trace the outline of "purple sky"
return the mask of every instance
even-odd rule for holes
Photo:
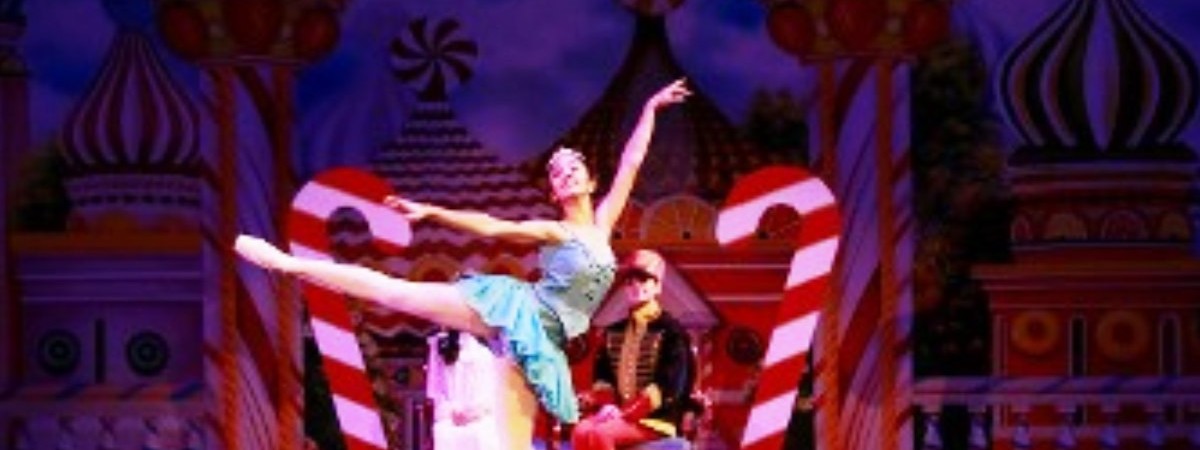
[[[465,33],[480,44],[475,78],[452,93],[452,100],[463,121],[487,147],[512,158],[521,158],[542,149],[568,128],[601,92],[627,48],[633,20],[614,0],[353,0],[346,16],[346,38],[332,56],[304,71],[300,83],[301,114],[324,111],[340,101],[370,67],[379,67],[378,45],[408,20],[419,16],[455,17],[463,23]],[[791,89],[800,97],[808,96],[812,75],[770,44],[763,28],[764,10],[755,0],[692,0],[668,17],[668,25],[675,52],[698,86],[716,99],[732,120],[741,121],[750,95],[756,88]],[[25,5],[29,21],[24,50],[35,78],[33,89],[35,140],[50,138],[73,100],[87,86],[110,41],[114,29],[99,0],[31,0]],[[1060,2],[1041,0],[960,0],[956,3],[958,27],[988,32],[997,52],[1003,51]],[[1183,38],[1195,56],[1200,54],[1200,2],[1169,0],[1136,0],[1160,25]],[[184,83],[195,83],[195,70],[172,60],[172,67]],[[1200,148],[1200,127],[1193,122],[1185,136],[1194,148]],[[412,99],[400,99],[395,102],[402,105]],[[128,3],[143,0],[111,0]]]

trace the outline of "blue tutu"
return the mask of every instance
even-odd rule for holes
[[[501,330],[501,336],[541,404],[560,421],[567,423],[578,422],[579,413],[569,365],[563,349],[566,340],[580,334],[587,329],[591,315],[599,305],[614,278],[615,259],[609,246],[593,250],[576,237],[566,241],[543,247],[539,256],[542,278],[533,283],[502,275],[469,275],[458,281],[457,286],[466,295],[468,305],[476,311],[485,323]]]
[[[531,284],[508,276],[492,275],[471,275],[458,281],[457,285],[466,295],[469,304],[488,325],[501,329],[501,338],[542,405],[562,422],[573,423],[578,420],[579,413],[568,362],[559,340],[562,336],[553,336],[548,330],[561,329],[561,325],[545,322],[556,320],[546,315],[547,309],[539,304]]]

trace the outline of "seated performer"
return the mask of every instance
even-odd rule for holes
[[[606,328],[595,362],[594,375],[595,383],[591,391],[581,394],[581,407],[598,410],[585,418],[574,428],[571,439],[574,450],[616,449],[677,435],[684,412],[688,405],[691,387],[695,376],[689,338],[685,330],[659,303],[666,263],[658,253],[648,250],[638,250],[625,259],[618,274],[616,294],[629,300],[628,318]]]
[[[435,450],[481,450],[497,448],[496,441],[500,433],[496,416],[498,398],[497,394],[500,389],[499,377],[495,375],[497,368],[497,357],[474,336],[454,330],[438,332],[428,338],[430,347],[426,379],[426,395],[434,404],[433,424],[432,431]]]

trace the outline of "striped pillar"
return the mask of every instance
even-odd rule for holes
[[[291,161],[294,107],[294,82],[292,68],[223,65],[210,68],[217,138],[214,153],[209,159],[205,188],[210,199],[206,215],[206,243],[210,256],[206,272],[219,274],[218,280],[210,280],[213,291],[207,298],[208,312],[206,324],[208,380],[216,395],[214,426],[223,448],[257,450],[300,447],[302,427],[300,409],[302,394],[298,295],[292,281],[238,260],[231,249],[235,235],[245,232],[281,244],[282,228],[292,193]]]
[[[303,389],[301,373],[303,361],[300,328],[301,315],[294,283],[290,278],[277,278],[275,288],[278,293],[277,333],[278,337],[277,364],[279,368],[278,385],[279,390],[275,404],[279,427],[277,440],[279,448],[299,448],[302,441],[302,423],[300,409],[303,397]],[[292,67],[278,66],[271,69],[274,102],[276,114],[270,130],[274,167],[275,219],[274,228],[282,233],[286,228],[286,220],[295,187],[292,165],[295,105],[294,96],[294,71]],[[275,243],[279,245],[285,244],[280,240]]]
[[[219,274],[217,296],[206,304],[216,304],[215,316],[206,317],[206,327],[208,383],[216,393],[216,419],[222,447],[229,450],[241,450],[237,429],[240,418],[239,398],[240,390],[237,357],[237,312],[238,286],[236,262],[232,244],[237,231],[237,157],[236,114],[233,73],[229,67],[216,67],[210,70],[216,104],[215,119],[217,129],[215,169],[209,177],[216,199],[215,229],[206,234],[206,242],[216,262],[216,272],[205,271]]]
[[[911,381],[911,355],[908,342],[911,325],[912,282],[911,278],[914,231],[908,135],[909,131],[908,66],[892,60],[836,59],[818,63],[820,88],[815,141],[820,152],[817,165],[834,189],[841,205],[843,230],[850,239],[842,246],[832,284],[837,304],[836,335],[823,338],[837,355],[818,355],[819,368],[833,372],[816,378],[815,392],[818,402],[817,431],[821,448],[860,450],[879,448],[908,449],[913,445],[907,389]],[[839,402],[835,408],[827,404],[831,401]]]
[[[915,239],[912,213],[911,174],[907,135],[897,136],[897,121],[902,120],[907,124],[907,83],[897,90],[895,83],[898,79],[907,81],[906,71],[898,60],[883,59],[876,61],[875,76],[878,111],[875,142],[877,206],[878,210],[880,301],[879,333],[883,346],[880,353],[882,372],[882,447],[899,449],[903,439],[911,447],[911,389],[911,359],[910,344],[912,290],[912,246]]]
[[[840,415],[841,397],[838,380],[841,342],[838,325],[841,321],[840,301],[844,288],[835,276],[831,281],[831,299],[824,307],[817,345],[815,349],[814,380],[812,396],[815,404],[814,426],[818,449],[828,450],[841,449],[843,445],[838,424]],[[836,143],[834,130],[836,71],[832,60],[827,59],[818,64],[819,102],[817,123],[821,130],[812,135],[816,140],[816,144],[810,147],[818,149],[818,154],[809,159],[818,162],[818,175],[830,186],[838,186]],[[841,258],[836,258],[833,273],[841,273]]]

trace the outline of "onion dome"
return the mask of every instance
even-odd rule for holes
[[[195,227],[200,164],[199,114],[193,102],[167,71],[146,35],[135,26],[140,15],[131,9],[108,8],[120,27],[101,68],[91,86],[68,116],[61,138],[68,169],[67,189],[74,206],[73,226],[77,228],[190,229]],[[115,1],[111,4],[129,4]]]
[[[651,149],[643,163],[632,197],[645,204],[674,194],[689,193],[716,204],[720,204],[736,177],[768,163],[797,162],[792,155],[764,151],[743,140],[739,131],[702,89],[692,83],[692,94],[685,103],[663,111],[659,116]],[[623,62],[600,98],[566,134],[558,138],[554,145],[526,164],[526,168],[537,183],[545,184],[545,163],[558,146],[572,148],[584,154],[596,180],[603,184],[613,179],[624,143],[639,116],[646,99],[663,86],[674,80],[688,77],[672,53],[668,39],[664,17],[637,16],[633,39]],[[608,186],[598,186],[598,192],[606,192]]]
[[[1177,139],[1194,115],[1197,103],[1197,70],[1195,62],[1178,40],[1152,21],[1133,0],[1068,0],[1016,47],[1004,61],[999,85],[1007,118],[1024,143],[1014,156],[1014,164],[1029,161],[1078,161],[1102,159],[1188,159],[1193,156]]]

